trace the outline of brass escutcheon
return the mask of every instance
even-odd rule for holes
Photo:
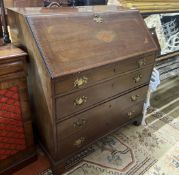
[[[128,112],[128,116],[130,120],[131,119],[135,117],[134,115],[135,111],[131,111],[133,112]]]
[[[74,143],[73,145],[77,147],[81,147],[85,140],[85,137],[80,137],[82,138],[77,139]]]
[[[134,78],[135,83],[137,83],[141,81],[142,77],[142,76],[143,75],[139,74],[135,77]]]
[[[82,118],[83,119],[78,119],[77,121],[73,123],[74,128],[80,128],[84,126],[84,124],[85,126],[87,122],[86,119]]]
[[[137,101],[137,98],[140,96],[138,95],[132,95],[131,97],[131,101]]]
[[[93,19],[96,23],[102,23],[103,21],[102,17],[101,17],[97,15],[95,15]]]
[[[74,101],[74,105],[77,106],[81,105],[87,102],[87,97],[85,96],[81,96],[83,97],[77,97]]]
[[[86,83],[87,85],[88,79],[88,78],[84,76],[80,78],[77,78],[74,83],[74,87],[77,87],[78,88],[85,85]]]
[[[146,63],[145,59],[141,59],[138,61],[138,65],[140,69],[141,67],[146,65]]]

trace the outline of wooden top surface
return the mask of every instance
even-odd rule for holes
[[[126,10],[122,7],[118,6],[109,6],[100,5],[96,6],[87,6],[71,7],[48,8],[41,7],[37,7],[33,8],[29,7],[20,8],[16,7],[12,8],[8,8],[8,10],[11,10],[23,15],[29,15],[27,16],[38,15],[56,14],[76,13],[99,12],[108,12],[112,11],[112,12],[121,10],[119,11]]]
[[[16,47],[11,44],[7,44],[9,45],[1,46],[0,49],[0,61],[3,60],[4,60],[20,56],[26,56],[27,54],[27,53]]]
[[[86,70],[122,60],[127,58],[145,54],[146,53],[157,51],[157,48],[152,39],[148,31],[140,14],[136,11],[116,10],[110,10],[105,6],[101,7],[66,8],[50,9],[36,8],[38,9],[15,9],[16,12],[19,12],[26,17],[32,32],[38,48],[52,77],[53,78]],[[97,23],[95,16],[98,15],[102,20],[102,22]],[[86,11],[83,9],[90,9]]]

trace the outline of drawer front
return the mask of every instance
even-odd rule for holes
[[[56,99],[56,112],[57,120],[73,114],[91,106],[102,101],[112,97],[123,92],[136,87],[143,84],[148,84],[150,80],[151,70],[152,72],[152,67],[146,67],[148,68],[142,70],[124,74],[123,75],[99,84],[88,88],[82,89],[81,90],[65,96],[62,96]]]
[[[24,71],[24,63],[21,61],[16,61],[16,62],[1,64],[0,67],[0,76],[4,76],[5,75],[19,72]]]
[[[119,127],[133,118],[142,114],[143,104],[146,97],[147,91],[147,86],[139,89],[115,99],[98,106],[80,114],[72,118],[60,123],[57,127],[59,154],[61,158],[66,156],[80,149],[84,146],[88,144],[98,138]]]
[[[85,87],[87,87],[98,82],[103,80],[114,76],[121,73],[138,69],[154,63],[155,55],[156,54],[152,54],[146,56],[136,57],[129,59],[124,60],[118,63],[112,64],[105,66],[100,67],[90,70],[82,72],[77,73],[73,75],[70,75],[62,77],[57,80],[56,79],[55,88],[55,92],[56,96],[58,94],[70,93],[71,91],[75,91]]]

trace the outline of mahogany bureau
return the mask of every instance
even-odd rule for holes
[[[10,175],[13,171],[18,169],[35,160],[36,158],[36,154],[32,130],[31,114],[29,106],[26,77],[27,76],[26,63],[27,54],[20,49],[13,46],[11,44],[0,47],[0,175]]]
[[[127,123],[132,122],[140,123],[142,119],[142,111],[147,92],[151,74],[156,56],[157,48],[138,11],[132,10],[124,10],[103,6],[50,9],[39,8],[31,9],[25,8],[19,9],[8,9],[8,21],[10,26],[12,39],[13,43],[21,47],[25,47],[29,54],[29,89],[31,89],[32,102],[36,115],[34,119],[38,131],[41,144],[51,160],[54,172],[59,174],[74,165],[77,161],[76,156],[80,151],[98,139]]]

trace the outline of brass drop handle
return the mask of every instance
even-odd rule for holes
[[[88,79],[88,78],[84,76],[80,78],[77,78],[74,82],[74,87],[78,87],[77,88],[84,86],[86,83],[87,85]]]
[[[133,95],[132,94],[131,99],[132,102],[137,101],[137,100],[139,96],[140,95]]]
[[[143,75],[139,74],[135,77],[134,78],[135,83],[137,83],[141,81],[142,77],[142,76]]]
[[[85,119],[81,118],[83,119],[78,119],[77,121],[73,123],[74,128],[80,128],[84,126],[84,124],[85,126],[87,122],[86,119]]]
[[[74,101],[74,106],[79,106],[87,102],[87,97],[85,96],[81,96],[83,97],[77,97]]]
[[[73,146],[74,145],[76,147],[81,147],[82,145],[85,141],[85,137],[82,137],[78,139],[74,142]]]
[[[145,59],[141,59],[138,61],[138,65],[140,69],[141,67],[146,65],[146,63]]]
[[[96,23],[102,23],[103,22],[103,18],[98,15],[95,15],[93,19]]]
[[[135,117],[134,115],[135,111],[130,111],[132,112],[128,112],[128,116],[130,120],[131,119]]]

